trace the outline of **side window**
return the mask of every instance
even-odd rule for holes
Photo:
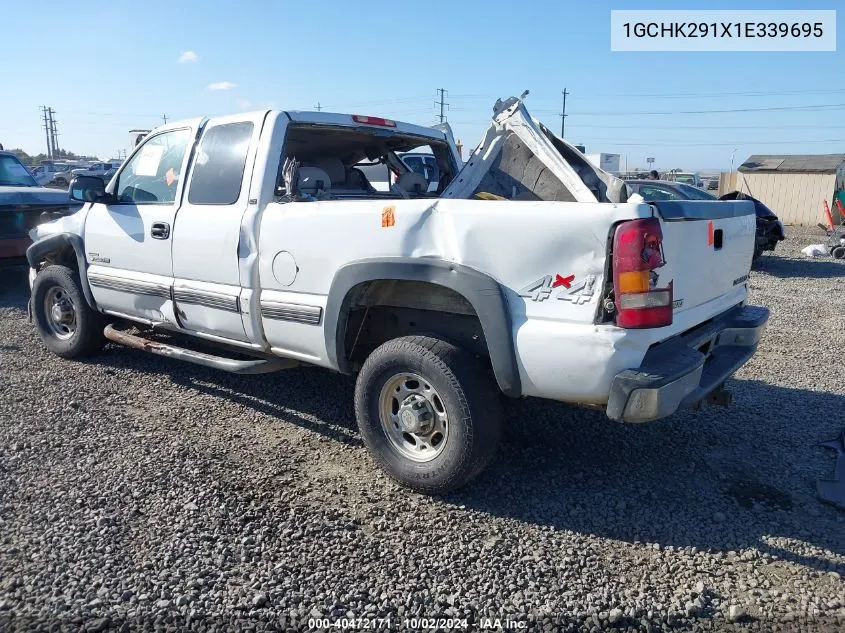
[[[120,175],[116,193],[120,202],[140,204],[165,204],[174,202],[184,159],[190,137],[190,129],[180,129],[162,133],[148,139],[137,153],[128,162]]]
[[[226,205],[235,203],[239,198],[253,126],[252,122],[239,122],[212,127],[205,132],[199,146],[194,163],[188,197],[189,203],[200,205]]]

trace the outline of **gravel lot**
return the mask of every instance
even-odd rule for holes
[[[486,627],[487,616],[526,630],[841,630],[845,623],[845,514],[815,499],[815,480],[832,474],[834,455],[817,445],[845,427],[845,382],[842,371],[845,322],[845,263],[801,258],[799,249],[819,236],[788,240],[751,278],[753,300],[774,310],[758,355],[730,382],[735,404],[641,426],[617,425],[598,413],[542,401],[514,402],[509,408],[505,441],[494,465],[476,484],[443,500],[404,492],[374,468],[358,437],[351,408],[353,381],[321,370],[296,370],[268,376],[236,377],[111,346],[91,362],[68,362],[51,356],[43,349],[25,315],[27,291],[24,274],[0,273],[0,590],[0,630],[307,630],[309,617],[391,617],[393,630],[409,630],[403,619],[416,616],[466,618],[469,631]]]

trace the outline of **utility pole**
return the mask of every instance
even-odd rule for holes
[[[166,126],[168,119],[168,118],[166,114],[163,114],[162,117],[163,121]]]
[[[53,154],[54,157],[58,157],[59,144],[58,143],[58,134],[56,126],[56,122],[54,118],[55,111],[51,108],[48,109],[49,114]]]
[[[315,107],[318,112],[320,112],[322,109],[322,107],[319,101],[318,101]]]
[[[437,90],[440,96],[440,100],[435,102],[435,105],[439,105],[440,109],[439,116],[440,123],[442,123],[446,120],[445,109],[448,109],[449,104],[445,102],[445,97],[448,92],[444,89],[441,88]]]
[[[42,118],[44,122],[45,135],[47,144],[47,154],[48,158],[53,158],[52,143],[51,134],[51,130],[46,106],[41,106],[42,114]]]
[[[566,88],[562,92],[562,110],[560,115],[561,119],[561,138],[564,138],[565,124],[565,118],[567,117],[566,110],[566,98],[569,93]]]

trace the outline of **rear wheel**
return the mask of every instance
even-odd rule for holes
[[[106,322],[104,317],[90,308],[85,299],[77,272],[65,266],[51,265],[39,272],[34,280],[32,292],[32,308],[36,328],[41,339],[47,348],[57,355],[66,358],[74,358],[92,354],[102,349],[105,342],[103,331]]]
[[[480,473],[492,459],[500,437],[502,416],[498,390],[485,367],[469,352],[439,339],[423,336],[410,336],[391,340],[377,348],[367,359],[357,379],[355,398],[356,417],[364,442],[378,464],[387,474],[404,486],[429,494],[441,494],[465,485]]]

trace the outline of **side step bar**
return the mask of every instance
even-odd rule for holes
[[[237,360],[208,354],[153,341],[115,329],[111,324],[104,329],[104,336],[111,341],[135,349],[208,367],[242,375],[269,373],[298,366],[298,361],[287,359],[275,359]]]

